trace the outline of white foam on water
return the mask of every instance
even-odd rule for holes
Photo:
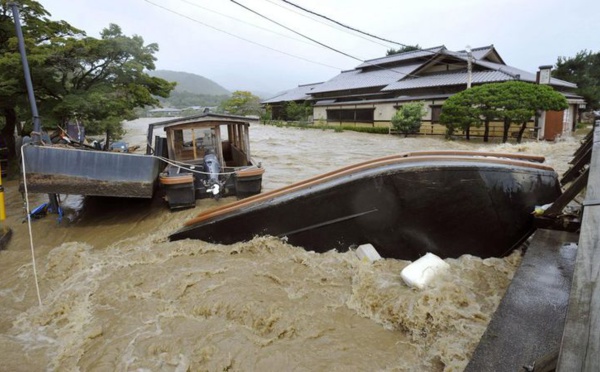
[[[84,199],[82,206],[71,205],[78,217],[72,222],[61,224],[51,217],[34,222],[34,234],[43,304],[38,308],[26,243],[21,236],[21,201],[14,182],[7,185],[8,221],[15,231],[9,249],[0,253],[0,364],[9,370],[138,370],[142,371],[227,370],[407,370],[444,371],[463,370],[521,261],[519,251],[504,259],[485,259],[469,256],[443,260],[450,266],[443,280],[419,292],[406,286],[398,274],[409,262],[387,258],[365,265],[352,251],[315,254],[272,237],[256,237],[250,241],[227,246],[191,240],[168,242],[165,237],[202,210],[234,200],[201,200],[196,208],[171,214],[161,200],[151,203],[94,203]],[[542,154],[556,167],[564,167],[578,144],[575,140],[508,145],[450,142],[437,138],[405,138],[346,132],[300,130],[254,125],[250,128],[253,154],[265,167],[265,190],[287,184],[352,163],[398,152],[431,149],[478,149]],[[140,122],[138,137],[145,142],[144,122]]]

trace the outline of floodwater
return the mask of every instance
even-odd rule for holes
[[[33,245],[36,263],[34,268],[22,197],[17,190],[17,181],[6,182],[7,225],[13,229],[13,238],[5,251],[0,252],[0,371],[284,371],[459,371],[464,369],[521,260],[519,251],[506,258],[481,259],[470,256],[445,260],[451,268],[424,290],[414,290],[402,283],[399,273],[409,262],[389,258],[370,264],[360,261],[353,252],[316,254],[271,237],[258,237],[249,242],[225,246],[196,241],[167,242],[166,236],[205,208],[230,202],[233,198],[197,201],[197,208],[171,214],[163,200],[126,200],[62,196],[65,218],[59,223],[54,215],[32,222]],[[546,161],[562,174],[579,142],[571,138],[555,143],[528,143],[516,145],[469,143],[430,137],[413,138],[256,125],[250,127],[253,156],[265,166],[264,190],[274,189],[351,163],[405,151],[443,149],[521,152],[548,156]],[[144,145],[147,118],[128,123],[130,144]],[[44,195],[28,195],[32,207],[46,200]],[[39,306],[35,278],[36,271],[41,302]]]

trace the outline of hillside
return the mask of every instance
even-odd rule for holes
[[[222,95],[228,95],[232,94],[228,90],[211,80],[202,76],[190,73],[166,70],[158,70],[154,71],[150,71],[148,75],[159,77],[168,81],[178,82],[174,92],[187,92],[195,94],[219,96]]]

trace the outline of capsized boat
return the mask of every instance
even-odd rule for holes
[[[210,197],[217,198],[233,195],[241,198],[257,194],[261,192],[264,169],[252,159],[250,152],[249,129],[249,119],[245,117],[207,113],[199,116],[189,117],[161,123],[166,133],[166,144],[169,162],[159,176],[160,185],[164,188],[169,207],[173,209],[194,207],[197,199]]]
[[[279,189],[204,212],[186,223],[184,227],[170,236],[170,241],[189,238],[224,244],[250,240],[257,235],[270,235],[287,239],[289,243],[319,252],[335,249],[342,251],[367,243],[372,244],[383,257],[413,260],[429,252],[442,257],[458,257],[466,253],[482,257],[503,256],[515,248],[533,232],[533,211],[535,206],[553,202],[561,193],[557,175],[553,169],[541,163],[545,158],[525,155],[475,152],[412,152],[381,158],[350,166]]]

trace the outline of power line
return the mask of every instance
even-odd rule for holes
[[[190,17],[155,3],[149,0],[143,0],[148,3],[155,6],[177,15],[183,17],[200,24],[220,32],[265,48],[274,51],[296,58],[324,66],[340,70],[344,70],[341,68],[332,66],[317,62],[276,49],[239,36],[212,26]],[[363,63],[367,63],[369,62],[337,50],[317,41],[307,37],[295,31],[290,28],[272,20],[233,0],[231,1],[240,6],[282,27],[309,39],[310,40],[326,48],[337,52]],[[375,63],[369,63],[369,66],[377,67],[383,70],[387,70],[406,76],[418,77],[420,76],[385,67]],[[426,51],[432,53],[432,58],[424,63],[430,63],[438,54],[432,51]]]
[[[226,34],[233,37],[267,49],[298,59],[315,64],[339,70],[342,70],[342,68],[325,64],[311,60],[267,46],[223,30],[215,27],[183,14],[163,6],[155,3],[149,0],[143,0],[147,3],[171,13],[176,15],[187,19],[212,29]]]
[[[377,36],[357,29],[347,25],[323,15],[302,7],[287,0],[280,0],[290,5],[300,9],[306,12],[317,16],[325,19],[329,21],[337,24],[343,27],[351,30],[368,36],[374,38],[390,43],[398,45],[405,47],[414,47],[408,45],[390,40],[383,38]]]
[[[369,63],[369,66],[381,68],[383,70],[387,70],[401,74],[407,76],[418,77],[420,76],[399,71],[392,68],[387,68],[383,66],[376,63],[372,63],[353,56],[346,53],[338,50],[327,45],[302,34],[284,25],[269,18],[258,12],[253,10],[248,7],[241,4],[234,0],[229,0],[239,6],[261,17],[286,29],[310,40],[326,48],[334,51],[341,54],[359,61],[363,63]],[[424,63],[426,64],[428,63],[437,57],[438,53],[428,50],[422,50],[423,52],[430,53],[433,57]],[[409,46],[407,45],[391,41],[393,43],[407,47]],[[348,26],[343,26],[352,29],[354,29]],[[281,0],[283,1],[287,3],[287,0]],[[378,38],[372,35],[370,36]]]
[[[264,48],[273,51],[298,59],[315,64],[339,70],[343,70],[342,68],[325,64],[320,62],[315,61],[276,49],[256,42],[234,34],[205,23],[191,17],[155,3],[149,0],[143,0],[152,5],[167,11],[178,16],[182,17],[212,29],[236,38]],[[379,64],[363,60],[340,51],[303,35],[262,15],[235,1],[231,0],[232,2],[274,23],[314,42],[324,47],[364,63],[368,63],[369,67],[376,67],[384,70],[388,70],[402,75],[416,78],[421,76],[403,72],[387,67],[385,67]],[[439,55],[438,52],[428,49],[424,50],[420,49],[416,51],[421,51],[433,55],[430,59],[423,63],[427,64],[433,60]],[[392,42],[401,45],[408,46],[400,43]],[[450,65],[449,63],[440,62],[443,64]],[[495,70],[501,71],[501,67]],[[286,2],[286,0],[281,0]]]
[[[357,57],[351,55],[329,46],[316,40],[309,37],[286,26],[271,19],[261,14],[234,0],[229,0],[239,6],[257,15],[290,31],[324,47],[338,53],[361,62],[365,62],[363,60]]]
[[[311,17],[298,11],[289,8],[277,3],[273,0],[264,0],[287,11],[291,12],[308,19],[319,23],[336,30],[345,32],[350,35],[357,36],[366,41],[388,48],[389,45],[384,44],[363,36],[361,35],[357,35],[356,33],[352,33],[342,28],[335,27],[329,23],[320,20],[316,18]]]
[[[302,39],[292,37],[288,35],[282,34],[264,27],[259,26],[231,16],[219,12],[202,6],[188,0],[178,0],[187,4],[204,10],[233,20],[262,30],[268,32],[287,38],[313,46],[315,45]]]

